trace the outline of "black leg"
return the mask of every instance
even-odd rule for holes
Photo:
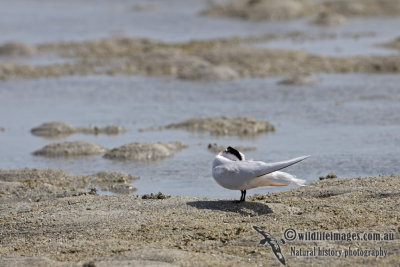
[[[246,201],[245,200],[246,194],[246,190],[241,190],[241,195],[240,200],[234,200],[234,203],[238,203]]]
[[[246,194],[246,190],[241,190],[241,196],[240,201],[243,202],[245,201]]]

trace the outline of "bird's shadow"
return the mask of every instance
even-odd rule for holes
[[[187,202],[187,205],[194,207],[198,209],[204,209],[217,210],[225,212],[229,212],[238,213],[244,216],[258,216],[273,213],[273,211],[265,204],[258,202],[243,202],[235,203],[234,201],[222,200],[202,200],[200,201],[193,201]]]

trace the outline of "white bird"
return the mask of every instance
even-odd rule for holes
[[[304,185],[305,181],[297,178],[291,174],[279,171],[280,170],[308,158],[310,156],[303,156],[281,162],[267,163],[261,161],[245,160],[244,154],[230,146],[229,147],[215,156],[212,167],[212,174],[216,182],[221,186],[228,189],[241,191],[241,197],[239,201],[241,202],[245,201],[246,190],[263,186],[275,186],[298,185]]]

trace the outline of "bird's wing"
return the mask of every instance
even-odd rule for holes
[[[270,173],[277,171],[292,165],[301,161],[309,157],[310,156],[303,156],[284,161],[271,163],[267,163],[260,161],[235,161],[234,163],[236,166],[232,169],[239,175],[243,177],[258,177]]]
[[[266,237],[265,233],[261,228],[257,226],[253,226],[253,230],[254,229],[259,233],[265,237]]]
[[[259,227],[257,226],[253,226],[254,229],[266,238],[262,240],[261,239],[260,244],[264,245],[267,241],[271,247],[273,251],[273,252],[279,261],[284,265],[286,265],[285,259],[281,251],[281,249],[279,245],[279,242],[270,234],[264,231]]]

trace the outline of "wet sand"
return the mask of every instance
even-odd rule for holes
[[[232,117],[222,116],[220,117],[200,117],[188,119],[184,121],[177,123],[173,123],[164,127],[167,129],[185,129],[189,131],[198,132],[208,132],[214,135],[225,135],[248,136],[254,136],[258,134],[275,131],[275,127],[270,123],[266,120],[257,120],[253,118],[245,117]]]
[[[262,236],[252,229],[255,224],[279,240],[288,227],[298,231],[351,232],[361,233],[366,232],[393,233],[394,240],[384,241],[288,241],[280,246],[288,266],[307,266],[311,264],[348,266],[359,265],[373,266],[380,265],[393,266],[399,264],[400,245],[399,232],[400,209],[398,204],[400,200],[400,175],[366,178],[338,179],[325,179],[294,190],[248,197],[245,203],[236,204],[229,200],[181,197],[160,197],[124,196],[105,196],[80,188],[80,194],[53,195],[50,191],[43,200],[20,199],[12,200],[1,197],[1,230],[0,265],[22,266],[26,265],[79,266],[86,264],[93,266],[125,266],[129,265],[154,266],[251,266],[259,265],[280,266],[269,246],[257,246]],[[389,253],[384,257],[375,257],[291,256],[291,247],[306,249],[317,247],[335,249],[385,249]],[[2,196],[10,192],[3,184],[10,183],[2,178]],[[27,183],[25,190],[28,195],[31,187]]]
[[[373,16],[394,16],[399,14],[400,10],[400,4],[398,1],[384,0],[354,0],[350,2],[341,0],[321,1],[299,0],[287,0],[283,1],[275,0],[260,0],[256,1],[238,0],[232,0],[219,5],[217,4],[211,5],[209,9],[203,11],[203,14],[208,15],[234,17],[249,20],[253,20],[257,21],[264,20],[284,20],[302,17],[312,17],[322,13],[321,12],[338,15],[366,17]]]
[[[93,134],[96,135],[101,134],[114,135],[126,132],[126,130],[123,126],[115,125],[111,125],[103,127],[97,126],[92,125],[88,127],[75,127],[65,122],[59,121],[55,121],[51,122],[47,122],[40,125],[30,130],[33,135],[52,138],[65,137],[75,133]]]
[[[71,63],[40,65],[31,65],[10,62],[0,63],[0,79],[55,77],[74,75],[80,75],[84,76],[93,74],[122,75],[167,76],[185,80],[209,81],[230,80],[246,77],[259,77],[283,75],[298,75],[299,70],[307,74],[326,72],[327,73],[347,73],[351,72],[370,73],[396,73],[400,71],[399,54],[383,55],[371,55],[340,57],[317,55],[298,50],[289,50],[251,47],[251,43],[267,40],[303,37],[301,33],[290,34],[260,36],[245,38],[235,38],[200,41],[193,41],[181,43],[165,43],[147,39],[135,38],[111,38],[81,42],[58,43],[37,45],[37,50],[44,54],[57,54],[61,57],[72,60]],[[353,38],[358,38],[356,33]],[[304,38],[312,38],[306,35]]]

